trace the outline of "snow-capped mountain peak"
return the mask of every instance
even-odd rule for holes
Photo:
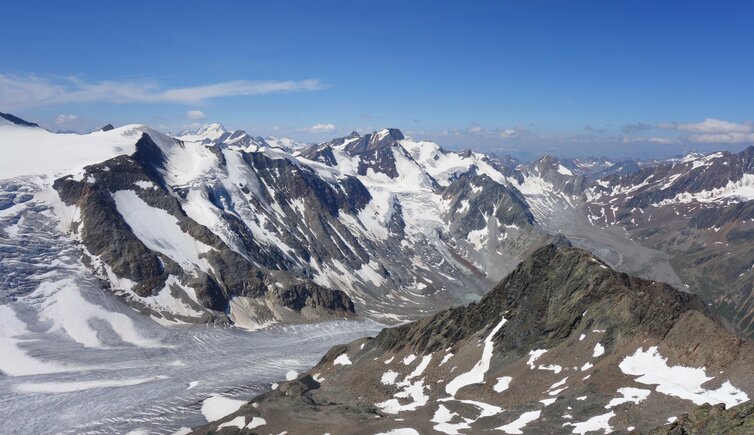
[[[204,125],[195,130],[188,130],[178,134],[177,138],[185,141],[196,142],[204,142],[202,141],[212,142],[216,141],[229,132],[221,123],[213,123],[211,124]]]
[[[296,140],[291,138],[285,137],[269,136],[264,139],[271,147],[275,147],[280,148],[284,150],[292,151],[304,148],[308,146],[309,144],[302,142]]]

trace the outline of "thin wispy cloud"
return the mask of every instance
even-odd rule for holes
[[[731,144],[754,143],[754,133],[708,133],[706,134],[692,135],[688,137],[691,142],[700,143],[716,144],[727,143]]]
[[[531,132],[518,128],[507,128],[487,129],[475,124],[465,130],[465,134],[482,137],[502,139],[523,138],[532,136]],[[460,130],[446,130],[443,135],[460,137],[464,135],[464,132]]]
[[[652,129],[654,127],[649,124],[640,122],[640,123],[627,124],[622,127],[622,132],[628,134],[633,134]]]
[[[663,145],[674,144],[681,142],[678,139],[665,137],[655,136],[650,137],[643,137],[635,138],[623,137],[622,141],[624,144],[637,143],[647,143]]]
[[[750,142],[754,142],[754,124],[749,121],[741,123],[732,122],[713,118],[708,118],[700,122],[692,123],[662,123],[658,124],[658,128],[668,130],[672,130],[688,134],[687,140],[694,143],[712,144],[717,143],[725,143],[734,144]]]
[[[0,106],[12,109],[23,107],[35,107],[79,103],[170,103],[193,104],[200,103],[209,99],[225,97],[262,95],[267,94],[315,91],[325,89],[326,85],[317,79],[276,81],[262,81],[240,80],[223,82],[200,86],[164,89],[155,81],[112,81],[88,82],[76,77],[57,78],[49,78],[34,76],[10,76],[0,74]]]
[[[191,120],[202,120],[206,118],[206,117],[205,113],[199,110],[191,110],[187,112],[186,117]]]
[[[658,124],[659,129],[674,130],[689,133],[747,133],[752,131],[752,122],[736,123],[718,119],[708,118],[703,121],[695,123],[662,123]]]
[[[320,133],[327,133],[332,132],[336,130],[336,126],[334,124],[328,123],[330,124],[316,124],[309,128],[307,130],[311,133],[319,134]]]
[[[56,117],[55,122],[56,124],[61,125],[73,122],[78,120],[79,118],[80,117],[74,114],[61,114]]]

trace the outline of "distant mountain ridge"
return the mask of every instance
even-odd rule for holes
[[[0,140],[9,143],[5,172],[11,176],[47,174],[66,203],[76,211],[68,228],[76,239],[91,231],[90,241],[121,233],[129,242],[104,257],[102,247],[91,257],[90,267],[118,293],[154,317],[186,321],[224,320],[253,327],[273,322],[350,313],[348,300],[340,296],[309,302],[324,309],[303,315],[297,310],[306,305],[284,296],[296,315],[270,308],[263,287],[278,279],[285,286],[301,285],[316,293],[323,289],[346,292],[359,314],[391,323],[480,297],[526,255],[562,233],[576,244],[598,253],[614,266],[700,293],[741,330],[751,333],[754,320],[752,293],[754,253],[750,247],[754,171],[750,160],[754,147],[737,154],[692,155],[650,165],[633,161],[613,162],[603,158],[562,160],[546,155],[530,163],[471,151],[449,152],[432,142],[411,139],[395,128],[362,135],[357,132],[312,146],[281,138],[254,137],[242,130],[229,131],[217,123],[172,138],[147,127],[134,125],[83,135],[57,135],[16,121],[0,127]],[[153,235],[139,234],[138,222],[129,222],[129,208],[139,206],[156,217],[166,213],[179,224],[171,243],[195,243],[196,258],[180,258]],[[262,274],[251,287],[236,286],[230,270]],[[23,151],[26,142],[46,151],[33,159]],[[109,224],[85,225],[93,217],[109,216]],[[140,243],[144,253],[134,257],[132,248]],[[52,190],[51,181],[38,187]]]

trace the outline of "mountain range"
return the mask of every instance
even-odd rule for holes
[[[699,297],[674,289],[667,284],[643,280],[615,271],[587,251],[565,246],[548,245],[534,252],[477,303],[445,310],[416,322],[384,330],[374,338],[366,338],[332,348],[314,368],[258,396],[229,415],[198,429],[195,433],[282,433],[439,433],[573,433],[647,432],[688,433],[666,427],[685,415],[703,403],[731,409],[750,400],[754,385],[750,372],[754,366],[753,343],[738,338],[722,324]],[[728,433],[746,433],[754,423],[754,416],[749,409],[746,419],[729,424]],[[709,426],[724,427],[720,417]]]
[[[447,151],[434,142],[413,139],[392,128],[307,145],[285,138],[253,136],[216,123],[172,136],[143,125],[108,126],[89,134],[54,133],[10,114],[0,113],[0,273],[0,303],[14,315],[0,339],[20,360],[0,367],[6,374],[23,375],[28,354],[20,344],[30,332],[14,323],[18,319],[86,347],[125,343],[154,345],[121,311],[108,313],[109,304],[93,306],[82,294],[97,289],[128,305],[139,319],[168,328],[199,324],[250,330],[322,321],[366,319],[389,327],[376,335],[333,347],[315,367],[246,402],[212,415],[196,433],[237,432],[340,433],[398,433],[554,432],[627,431],[681,433],[689,427],[751,428],[751,409],[735,414],[754,392],[752,338],[754,326],[754,146],[737,153],[690,154],[665,160],[560,159],[547,154],[531,162],[471,151]]]
[[[754,147],[738,153],[691,154],[682,158],[650,164],[613,163],[605,159],[559,160],[548,155],[528,164],[471,151],[450,153],[433,142],[412,140],[396,129],[348,136],[313,145],[255,137],[214,124],[171,137],[144,126],[133,125],[84,135],[51,133],[11,115],[3,115],[0,138],[9,150],[3,169],[6,179],[42,174],[33,184],[3,189],[2,204],[9,223],[29,210],[17,205],[52,189],[59,197],[65,230],[83,249],[82,262],[111,290],[141,311],[166,322],[228,322],[254,329],[264,324],[358,315],[395,323],[454,304],[476,300],[531,252],[560,235],[596,253],[617,269],[666,282],[705,297],[722,317],[749,335],[754,324],[752,228],[754,189]],[[31,142],[40,156],[23,152]]]

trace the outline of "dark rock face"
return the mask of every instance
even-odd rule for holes
[[[367,338],[332,348],[313,369],[296,380],[282,383],[277,390],[260,395],[235,413],[194,431],[198,434],[213,433],[221,424],[240,417],[247,423],[254,416],[265,420],[264,431],[299,433],[337,431],[345,433],[378,433],[406,427],[426,434],[460,423],[462,433],[483,433],[514,422],[521,416],[533,414],[533,419],[518,428],[527,433],[569,433],[578,422],[605,419],[599,430],[648,432],[666,421],[667,416],[695,410],[672,424],[659,427],[656,433],[746,433],[751,422],[751,405],[741,405],[726,412],[722,406],[696,408],[691,400],[682,400],[626,375],[621,361],[645,348],[660,349],[668,364],[707,368],[711,374],[724,369],[726,378],[752,392],[754,386],[749,373],[754,364],[753,346],[727,331],[699,298],[676,290],[665,284],[646,281],[611,270],[589,253],[579,249],[549,245],[535,251],[478,303],[448,309],[413,323],[383,330],[375,339]],[[635,404],[614,399],[627,386],[648,395]],[[455,389],[449,386],[465,376],[466,380]]]
[[[314,145],[306,149],[301,153],[302,157],[315,161],[323,163],[329,166],[333,166],[337,165],[337,161],[334,155],[331,147],[327,146]]]
[[[728,409],[722,403],[714,406],[706,404],[699,407],[690,413],[684,414],[671,424],[661,426],[649,432],[653,435],[681,435],[704,434],[717,434],[746,435],[754,433],[754,403],[747,403]]]
[[[557,190],[568,195],[578,195],[583,191],[586,186],[586,178],[583,174],[563,173],[561,168],[562,164],[558,159],[548,155],[545,155],[532,164],[528,171],[540,177],[545,181],[552,184]]]
[[[359,156],[360,158],[358,169],[358,174],[363,176],[367,174],[367,170],[371,169],[376,173],[382,173],[393,179],[398,177],[398,173],[395,164],[395,159],[393,153],[393,147],[396,152],[401,152],[407,156],[406,151],[399,145],[398,141],[404,139],[403,133],[396,129],[390,129],[385,132],[368,134],[359,138],[359,140],[350,142],[344,147],[344,151],[353,156]]]
[[[653,283],[601,267],[587,251],[571,248],[556,248],[553,244],[538,250],[476,304],[451,309],[409,325],[384,330],[376,339],[385,349],[400,350],[405,347],[421,352],[431,352],[451,346],[457,341],[468,337],[500,317],[500,313],[507,312],[510,319],[506,326],[506,334],[496,343],[505,350],[553,347],[570,335],[583,321],[606,328],[608,336],[648,335],[658,337],[664,337],[685,311],[696,310],[706,315],[711,315],[703,302],[696,296],[678,291],[663,283]]]
[[[300,311],[308,307],[337,311],[354,312],[354,306],[352,301],[342,292],[334,292],[323,287],[313,284],[296,284],[283,289],[276,289],[272,291],[273,300],[277,301],[282,306],[288,307],[296,311]]]
[[[181,191],[171,192],[161,176],[166,160],[161,150],[148,135],[144,134],[137,144],[134,156],[120,156],[87,168],[81,181],[70,176],[55,180],[54,186],[63,201],[80,208],[82,225],[80,237],[89,254],[98,257],[118,276],[136,282],[133,292],[142,297],[152,296],[163,290],[170,275],[178,277],[183,284],[193,289],[200,304],[213,312],[212,316],[222,318],[232,297],[266,298],[271,284],[268,273],[228,247],[216,234],[188,217],[174,194],[181,197]],[[113,194],[124,190],[132,190],[151,207],[165,211],[175,218],[181,230],[211,249],[202,255],[211,267],[211,271],[185,270],[166,255],[151,250],[138,239],[116,208]],[[329,313],[339,316],[354,315],[353,303],[343,291],[327,289],[307,281],[298,282],[283,271],[274,282],[295,283],[278,289],[270,296],[273,302],[298,312],[308,307],[326,317]],[[356,207],[358,203],[323,192],[330,187],[315,183],[305,177],[295,177],[287,187],[294,196],[314,195],[319,199],[323,198],[326,212],[337,214],[339,207]],[[240,232],[247,235],[247,247],[253,248],[255,243],[250,234]],[[363,199],[363,193],[354,187],[356,197]],[[305,188],[308,180],[314,190]],[[267,161],[271,170],[276,165]]]
[[[720,152],[708,155],[692,154],[668,161],[642,165],[641,170],[626,174],[613,174],[596,181],[588,190],[591,197],[587,204],[588,219],[601,225],[623,226],[635,240],[648,247],[666,252],[670,255],[673,267],[688,288],[712,301],[718,312],[748,336],[754,334],[754,301],[750,296],[754,275],[751,269],[754,253],[749,240],[754,227],[751,223],[754,216],[754,206],[747,195],[739,196],[752,181],[754,148],[750,147],[738,153]]]
[[[38,124],[26,121],[20,118],[8,113],[4,113],[0,112],[0,118],[3,118],[12,123],[18,125],[28,127],[39,127]]]
[[[353,155],[361,155],[383,148],[388,148],[394,146],[401,140],[405,139],[405,137],[400,130],[391,128],[380,132],[367,134],[355,141],[351,141],[345,146],[344,150]]]
[[[732,205],[710,208],[704,208],[692,216],[691,221],[692,225],[699,229],[720,228],[728,224],[754,219],[754,201],[747,201]]]
[[[746,173],[751,173],[754,166],[754,147],[750,147],[739,153],[733,154],[725,151],[709,157],[699,156],[682,161],[655,165],[644,167],[640,171],[628,174],[615,174],[604,178],[610,185],[633,186],[639,186],[637,190],[620,206],[629,209],[636,207],[643,208],[666,199],[672,199],[680,193],[695,193],[717,189],[723,187],[733,180],[738,180]]]
[[[100,130],[105,132],[110,131],[114,129],[114,127],[113,125],[108,123],[100,129]]]
[[[361,211],[371,198],[368,191],[359,180],[353,177],[348,177],[343,180],[342,189],[337,189],[317,176],[308,168],[299,166],[286,159],[272,159],[261,153],[244,153],[243,158],[264,185],[270,186],[270,190],[260,190],[262,198],[269,203],[278,203],[287,216],[288,224],[277,228],[283,241],[289,246],[293,247],[299,257],[307,261],[311,258],[318,262],[328,259],[336,258],[354,269],[359,269],[364,262],[368,262],[368,253],[338,218],[340,213],[352,214]],[[307,206],[302,214],[292,206],[292,201],[300,201]],[[319,243],[303,243],[308,240],[317,240]]]
[[[91,254],[98,256],[113,269],[116,274],[138,283],[134,291],[141,296],[148,296],[163,287],[168,274],[180,272],[178,265],[168,258],[151,251],[136,237],[117,211],[110,189],[116,190],[127,189],[139,180],[152,181],[140,165],[131,158],[122,156],[90,168],[87,172],[99,180],[94,185],[81,181],[76,181],[71,177],[65,177],[55,181],[54,186],[63,201],[70,205],[79,205],[83,219],[83,228],[80,233],[83,244]]]
[[[528,226],[534,224],[534,218],[525,200],[518,191],[497,183],[485,175],[477,175],[472,171],[456,179],[443,193],[443,198],[451,201],[450,210],[456,211],[465,206],[464,212],[454,213],[450,219],[452,231],[461,237],[466,237],[470,231],[484,228],[487,224],[486,216],[495,216],[502,225]],[[477,195],[474,190],[480,191]]]

